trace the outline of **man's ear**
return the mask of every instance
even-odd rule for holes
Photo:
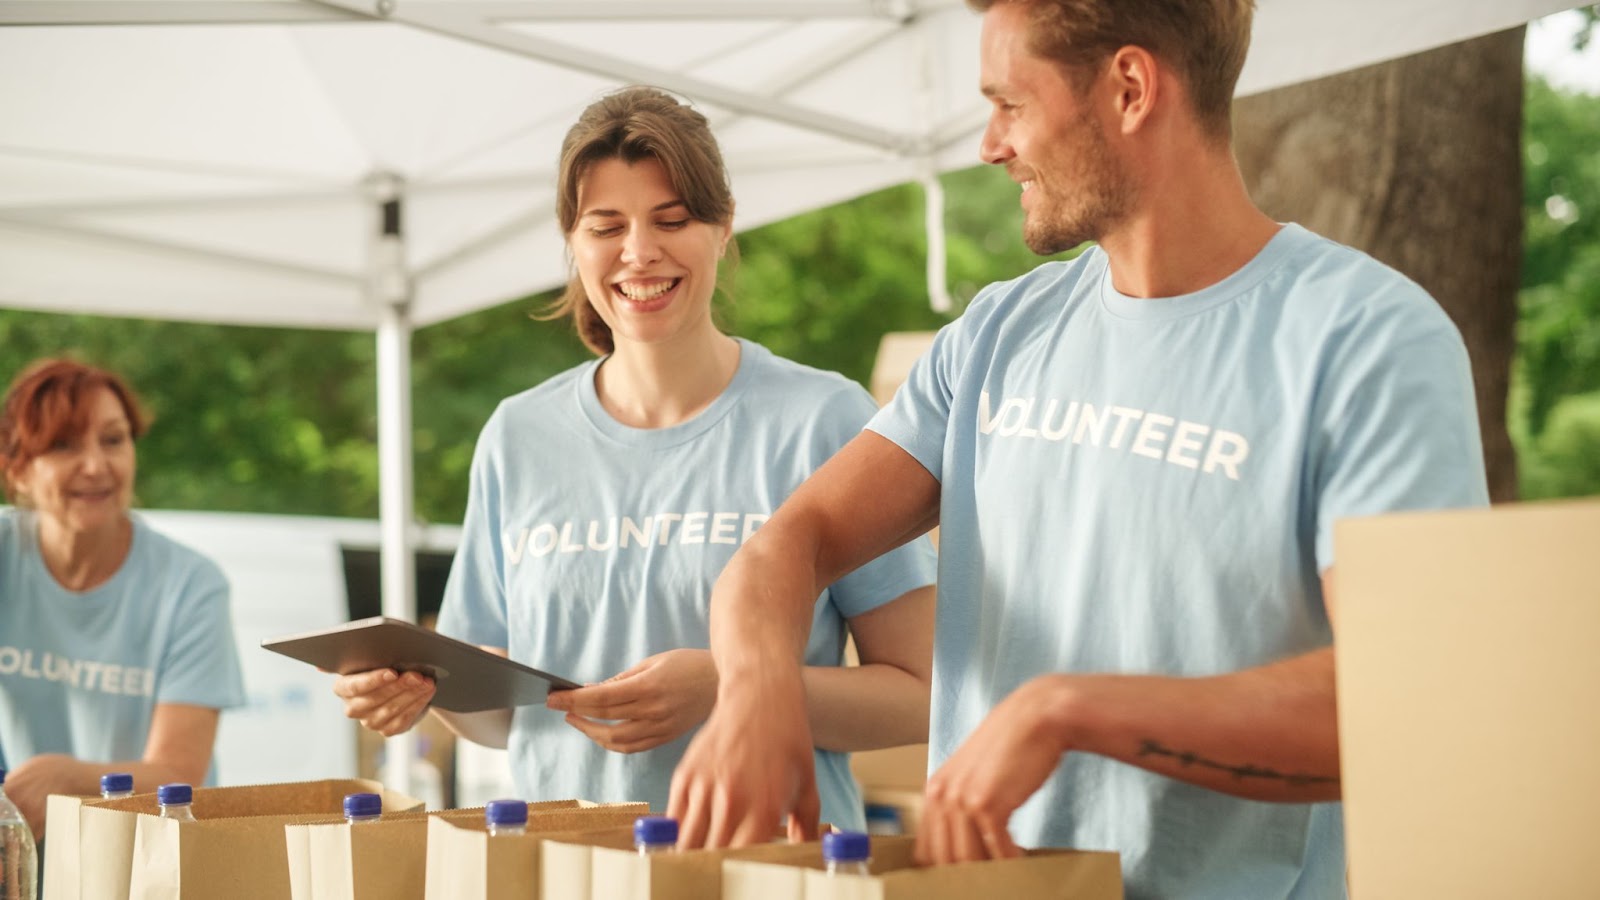
[[[1121,134],[1133,134],[1145,125],[1164,92],[1170,73],[1149,51],[1137,46],[1129,45],[1120,49],[1114,54],[1107,68],[1107,76],[1114,92],[1113,101],[1115,114],[1120,123]]]

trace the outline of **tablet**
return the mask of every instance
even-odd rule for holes
[[[405,621],[384,617],[373,617],[354,621],[334,628],[264,640],[260,646],[340,675],[390,667],[401,672],[417,671],[433,678],[438,688],[432,706],[453,712],[472,712],[528,705],[542,705],[550,691],[578,687],[577,683],[512,661],[472,645]]]

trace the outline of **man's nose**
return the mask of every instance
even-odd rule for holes
[[[980,140],[979,153],[980,159],[987,164],[1003,165],[1016,155],[1007,142],[1004,132],[992,115]]]

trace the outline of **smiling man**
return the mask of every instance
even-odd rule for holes
[[[889,407],[788,500],[732,560],[714,590],[711,637],[721,683],[715,710],[676,773],[672,801],[687,843],[749,843],[783,812],[809,822],[815,810],[799,660],[813,588],[938,523],[942,529],[927,804],[917,850],[926,862],[1015,856],[1020,845],[1108,849],[1122,853],[1128,898],[1329,898],[1345,894],[1334,673],[1333,522],[1346,516],[1487,502],[1469,363],[1457,330],[1420,287],[1363,254],[1266,216],[1250,202],[1230,148],[1230,100],[1248,48],[1250,0],[1023,0],[977,4],[983,13],[981,90],[993,105],[979,153],[1020,184],[1026,245],[1045,255],[1095,240],[1097,248],[983,290],[960,319],[945,328]]]

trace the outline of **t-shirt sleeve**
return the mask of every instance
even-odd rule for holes
[[[209,559],[195,553],[187,571],[181,573],[180,595],[174,610],[173,628],[156,676],[155,701],[224,709],[242,706],[246,700],[231,613],[230,586],[222,571]]]
[[[1470,363],[1458,331],[1431,299],[1407,282],[1411,302],[1383,306],[1382,312],[1347,330],[1319,389],[1317,450],[1312,461],[1317,500],[1316,548],[1319,571],[1334,565],[1333,527],[1338,519],[1401,511],[1483,506],[1489,502]]]
[[[930,538],[923,536],[869,562],[840,579],[830,587],[831,600],[842,616],[848,618],[868,612],[913,590],[933,584],[936,576],[936,557]],[[874,413],[875,405],[869,395],[857,385],[853,385],[836,402],[829,405],[832,420],[819,429],[818,437],[831,445],[824,455],[824,459],[861,431],[863,426]]]
[[[965,352],[970,347],[969,318],[982,300],[981,294],[968,312],[939,331],[928,352],[915,362],[905,381],[888,404],[873,416],[866,427],[896,444],[912,456],[938,480],[943,481],[943,460],[955,386]]]
[[[476,446],[470,472],[469,491],[462,532],[447,581],[437,628],[440,633],[478,645],[506,648],[509,644],[502,546],[499,537],[502,518],[501,469],[504,458],[501,448],[499,418],[495,415],[485,427]]]

